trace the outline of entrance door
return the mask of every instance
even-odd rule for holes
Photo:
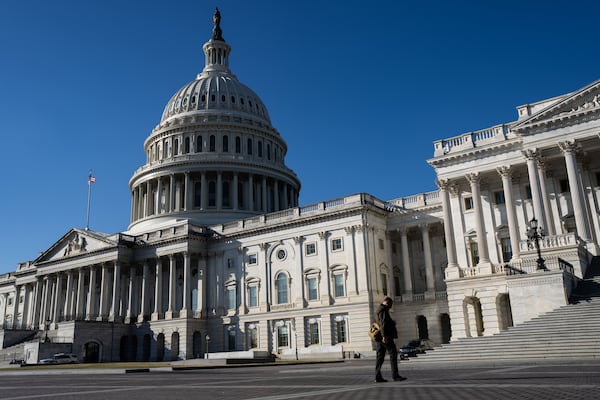
[[[100,345],[96,342],[89,342],[85,344],[84,349],[84,360],[82,360],[86,363],[99,363],[100,361]]]

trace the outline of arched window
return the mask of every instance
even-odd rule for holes
[[[263,156],[263,154],[262,141],[259,140],[257,144],[258,148],[258,157],[262,158]]]
[[[203,142],[201,134],[196,137],[196,152],[199,153],[203,151]]]
[[[211,152],[215,152],[216,150],[216,140],[215,135],[211,135],[209,138],[209,151]]]
[[[184,150],[185,154],[188,154],[190,151],[190,138],[188,137],[186,137],[184,143]]]
[[[201,207],[202,190],[201,186],[201,182],[195,182],[194,185],[194,207]]]
[[[178,155],[179,151],[179,139],[175,137],[174,142],[173,154],[174,156]]]
[[[228,136],[226,135],[224,135],[222,139],[222,151],[224,152],[228,152]]]
[[[180,346],[179,339],[179,333],[177,332],[173,332],[171,336],[171,360],[174,361],[179,359],[179,344]]]
[[[247,141],[247,153],[248,155],[252,155],[253,154],[252,150],[253,146],[253,143],[251,138],[248,138]]]
[[[289,292],[288,283],[288,276],[284,273],[279,273],[276,278],[276,282],[277,302],[279,304],[288,304],[288,297]]]
[[[239,154],[240,152],[241,154],[241,139],[238,135],[235,139],[235,153]]]
[[[268,142],[267,146],[266,155],[267,156],[267,160],[270,160],[271,158],[271,146]]]

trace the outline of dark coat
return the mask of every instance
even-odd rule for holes
[[[380,325],[382,334],[385,337],[391,339],[396,339],[398,336],[397,332],[396,323],[391,317],[389,313],[389,309],[385,304],[381,304],[376,311],[377,319]]]

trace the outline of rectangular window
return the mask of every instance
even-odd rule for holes
[[[386,296],[388,295],[387,282],[387,276],[385,273],[381,273],[381,280],[383,295]]]
[[[341,238],[331,239],[331,247],[332,251],[339,251],[343,250],[343,243]]]
[[[318,299],[318,295],[317,278],[315,277],[310,277],[307,279],[308,291],[308,300],[316,300]]]
[[[249,347],[252,348],[258,348],[258,333],[256,328],[254,328],[249,330]]]
[[[278,328],[278,346],[281,347],[287,347],[289,346],[288,333],[288,327],[286,326],[281,326],[279,327]]]
[[[314,322],[309,324],[309,343],[312,344],[319,344],[319,327],[317,322]]]
[[[464,208],[465,210],[469,210],[473,209],[473,201],[472,197],[465,197],[464,200]]]
[[[336,333],[337,341],[338,343],[342,343],[347,342],[346,331],[346,321],[344,319],[336,321]]]
[[[400,296],[401,292],[400,280],[398,276],[394,276],[394,280],[395,296]]]
[[[562,179],[559,181],[560,189],[560,193],[566,193],[570,192],[570,190],[569,183],[567,179]]]
[[[307,243],[305,246],[305,251],[306,255],[312,255],[316,254],[316,245],[313,241],[312,243]]]
[[[526,185],[525,188],[525,199],[532,199],[532,194],[530,185]]]
[[[257,307],[258,305],[258,286],[250,286],[249,289],[249,307]]]
[[[505,199],[504,192],[502,191],[496,191],[498,192],[494,192],[494,200],[495,204],[499,205],[500,204],[505,204]]]
[[[392,242],[392,253],[395,254],[397,253],[397,247],[395,242]]]
[[[253,265],[257,264],[257,254],[255,253],[253,253],[248,255],[248,264]]]
[[[236,333],[235,329],[229,329],[228,332],[228,349],[229,351],[233,351],[236,350]]]
[[[227,305],[229,310],[237,308],[236,307],[236,295],[235,288],[228,288],[227,291],[227,295],[228,303]]]
[[[343,297],[345,296],[344,275],[342,274],[336,274],[335,276],[334,274],[335,292],[335,297]]]
[[[384,241],[382,239],[378,239],[379,248],[380,250],[384,250]]]
[[[470,244],[470,248],[471,256],[472,266],[476,266],[479,262],[478,250],[478,246],[477,243],[472,243]]]
[[[510,240],[509,238],[501,238],[502,253],[503,261],[505,262],[509,262],[512,257],[512,249],[511,245]]]

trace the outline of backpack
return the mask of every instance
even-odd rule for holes
[[[376,322],[373,322],[370,327],[368,333],[369,336],[372,340],[377,342],[382,340],[382,334],[380,324]]]

